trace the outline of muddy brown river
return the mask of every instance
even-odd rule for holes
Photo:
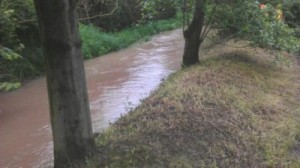
[[[139,104],[140,100],[148,96],[167,76],[180,68],[183,47],[182,30],[175,30],[155,36],[149,41],[136,44],[126,49],[93,59],[86,61],[85,65],[93,127],[94,132],[101,132],[117,119],[131,108],[135,107]],[[53,157],[52,148],[53,148],[49,115],[48,103],[45,78],[40,78],[24,84],[20,89],[12,92],[0,94],[0,168],[12,168],[51,167]]]

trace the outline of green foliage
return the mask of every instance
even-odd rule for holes
[[[16,1],[12,2],[9,0],[2,0],[2,3],[0,7],[0,42],[2,46],[5,46],[11,48],[12,50],[16,50],[19,46],[21,42],[18,34],[18,30],[26,29],[28,26],[28,24],[20,24],[22,23],[26,20],[35,18],[35,14],[33,4],[34,3],[30,0],[14,0]]]
[[[279,22],[275,21],[276,22],[262,22],[263,29],[257,30],[256,29],[257,35],[258,36],[250,36],[249,39],[256,43],[256,44],[266,48],[284,50],[290,52],[295,52],[299,49],[300,45],[300,41],[294,35],[294,30],[290,28],[285,24],[283,22]]]
[[[36,53],[32,52],[25,54],[25,51],[29,51],[31,48],[28,47],[31,41],[30,37],[38,35],[37,27],[38,27],[36,23],[30,20],[35,19],[35,12],[32,0],[17,0],[13,1],[7,0],[2,0],[0,8],[0,90],[4,90],[8,91],[16,88],[20,86],[19,80],[20,82],[24,76],[33,76],[36,72],[32,62],[33,59],[29,59]],[[44,60],[40,57],[34,60]],[[38,39],[38,36],[35,38]]]
[[[267,48],[273,50],[283,50],[291,52],[294,52],[298,50],[300,46],[300,40],[295,37],[295,31],[287,26],[287,24],[283,21],[278,19],[278,15],[277,11],[281,9],[279,3],[275,3],[276,7],[270,4],[266,4],[266,8],[262,9],[259,8],[259,4],[252,0],[234,0],[229,3],[220,3],[216,5],[216,10],[209,14],[214,16],[214,27],[217,27],[220,31],[221,35],[232,35],[239,38],[251,41],[255,45]],[[214,6],[215,4],[210,5]]]
[[[5,91],[9,91],[17,88],[20,87],[21,84],[20,84],[12,73],[11,68],[8,63],[14,62],[14,60],[21,59],[22,57],[18,54],[16,53],[12,50],[8,48],[2,47],[0,45],[0,91],[4,90]]]
[[[80,24],[80,32],[83,43],[82,49],[85,58],[87,59],[98,56],[103,55],[109,52],[118,50],[127,47],[133,43],[141,39],[145,38],[163,31],[171,30],[180,26],[181,24],[180,17],[179,14],[176,18],[165,20],[154,21],[149,23],[128,28],[121,31],[112,33],[110,32],[105,32],[91,25],[86,25]]]
[[[178,0],[146,0],[148,1],[144,1],[142,11],[142,17],[143,21],[156,20],[162,19],[166,19],[172,17],[176,15],[176,7]]]
[[[18,88],[22,85],[18,82],[16,83],[8,82],[3,82],[5,83],[0,83],[0,92],[1,90],[6,91],[10,91]]]
[[[10,47],[17,43],[19,43],[19,41],[16,34],[15,35],[15,30],[18,26],[17,21],[16,23],[17,19],[15,16],[15,10],[9,6],[9,2],[5,0],[2,3],[0,10],[0,41],[2,45],[7,45]]]
[[[83,43],[82,49],[84,54],[85,58],[92,58],[93,56],[97,56],[106,53],[111,50],[113,46],[110,45],[115,41],[114,37],[107,33],[102,32],[95,27],[92,26],[80,25],[80,32]]]
[[[2,59],[10,60],[14,60],[20,58],[22,57],[20,55],[16,53],[12,50],[8,48],[2,47],[0,45],[0,57],[4,58]]]

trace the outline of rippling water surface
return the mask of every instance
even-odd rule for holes
[[[86,61],[85,66],[92,119],[94,132],[100,132],[117,119],[121,114],[125,114],[129,108],[136,107],[139,103],[141,99],[147,97],[161,82],[165,78],[171,73],[180,68],[181,59],[183,47],[182,30],[176,30],[155,36],[148,42],[144,42],[136,44],[126,49],[97,58]],[[52,150],[53,146],[51,138],[51,130],[49,116],[45,78],[41,78],[25,84],[21,89],[8,93],[0,94],[0,168],[31,167],[46,167],[52,164],[53,155]]]

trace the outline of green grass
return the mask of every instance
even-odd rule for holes
[[[276,63],[275,65],[269,53],[261,49],[244,49],[236,50],[231,48],[218,46],[210,50],[199,65],[180,71],[170,77],[148,98],[144,100],[140,106],[121,118],[96,139],[99,152],[89,163],[89,167],[187,167],[228,167],[232,168],[251,167],[300,167],[300,161],[290,154],[293,147],[299,140],[299,123],[297,117],[299,113],[299,98],[298,94],[299,82],[299,68],[290,60],[290,67]],[[287,59],[293,59],[286,54]]]
[[[85,58],[87,59],[103,55],[113,51],[116,51],[129,46],[135,42],[142,39],[148,41],[150,36],[161,32],[178,28],[181,24],[180,16],[176,16],[178,17],[172,19],[155,21],[141,25],[139,25],[122,30],[118,32],[104,32],[91,25],[80,25],[80,32],[83,43],[82,49]]]

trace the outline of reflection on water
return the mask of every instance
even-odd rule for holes
[[[132,47],[94,59],[85,62],[87,80],[89,93],[90,105],[94,131],[99,132],[106,128],[110,122],[114,122],[120,115],[126,113],[129,107],[136,107],[139,103],[141,99],[146,97],[159,85],[161,81],[171,73],[177,70],[180,66],[183,44],[182,34],[180,30],[176,30],[156,36],[155,35],[151,41],[137,44]],[[51,139],[51,129],[49,123],[49,115],[45,79],[42,78],[29,83],[17,91],[0,95],[0,167],[43,167],[51,165],[53,156],[52,151],[53,145]]]

